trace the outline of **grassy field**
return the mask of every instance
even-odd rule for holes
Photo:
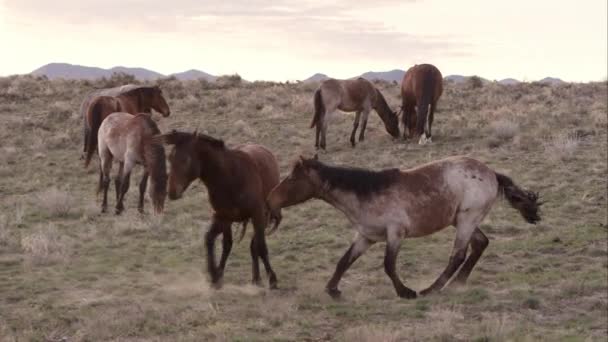
[[[95,194],[97,163],[85,171],[82,166],[82,121],[77,109],[85,93],[95,87],[112,85],[121,79],[100,81],[96,83],[15,77],[0,79],[0,341],[204,341],[213,340],[246,341],[400,341],[605,340],[608,334],[607,119],[607,83],[547,85],[447,84],[435,118],[433,144],[424,146],[394,140],[385,132],[377,115],[372,112],[365,141],[353,149],[348,142],[354,114],[341,114],[329,125],[327,150],[319,159],[330,163],[372,168],[409,167],[451,155],[469,155],[512,177],[520,186],[540,192],[544,201],[542,223],[529,226],[504,200],[497,203],[482,226],[491,242],[465,288],[447,288],[439,294],[414,300],[398,299],[382,267],[383,244],[375,245],[348,270],[341,284],[343,299],[336,302],[324,293],[324,287],[354,234],[344,216],[324,202],[312,201],[283,211],[283,226],[268,239],[271,261],[279,279],[279,291],[250,286],[251,272],[248,238],[233,247],[221,291],[211,289],[207,282],[201,238],[207,228],[211,214],[203,185],[197,182],[180,200],[167,203],[164,217],[152,218],[148,201],[144,217],[136,211],[136,187],[132,185],[122,217],[100,213],[100,203]],[[236,77],[224,77],[216,84],[160,80],[173,112],[169,118],[156,118],[161,130],[194,128],[225,140],[230,145],[246,142],[262,143],[277,154],[283,176],[299,154],[312,154],[314,138],[310,124],[314,84],[241,83]],[[398,260],[398,271],[407,286],[419,291],[429,285],[446,266],[455,232],[450,228],[429,237],[404,241]],[[399,86],[380,82],[378,86],[394,109],[399,105]],[[139,170],[132,180],[138,182]]]

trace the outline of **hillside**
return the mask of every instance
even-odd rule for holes
[[[123,73],[132,75],[139,80],[150,81],[167,76],[160,73],[150,70],[144,68],[119,66],[108,69],[70,64],[66,63],[50,63],[31,72],[32,75],[39,76],[45,76],[51,79],[56,79],[60,78],[69,79],[83,79],[92,80],[104,77],[109,78],[114,73]],[[181,73],[171,74],[181,80],[191,80],[201,78],[211,81],[217,77],[198,70],[189,70]]]
[[[220,290],[208,286],[203,240],[213,214],[202,182],[194,181],[179,200],[166,202],[163,217],[152,217],[149,199],[141,216],[136,210],[142,166],[135,167],[123,215],[101,214],[96,161],[86,170],[80,157],[83,149],[82,117],[78,110],[85,93],[102,86],[118,86],[110,80],[84,81],[19,76],[0,78],[0,337],[0,341],[605,341],[608,331],[607,161],[608,87],[606,83],[549,85],[538,83],[522,83],[507,87],[494,82],[477,88],[447,81],[433,123],[433,143],[425,146],[390,138],[376,112],[370,113],[365,141],[351,149],[349,142],[354,113],[335,113],[327,132],[327,151],[318,155],[326,163],[372,169],[409,168],[450,156],[467,154],[542,196],[542,222],[530,226],[504,199],[497,200],[486,219],[478,226],[491,240],[465,287],[449,287],[435,295],[408,300],[397,297],[383,266],[385,243],[376,243],[352,265],[341,282],[342,300],[332,300],[323,290],[355,234],[344,214],[317,199],[284,209],[281,227],[267,238],[270,261],[277,275],[279,289],[271,291],[262,268],[263,287],[251,286],[250,225],[242,242],[234,242]],[[182,81],[170,78],[157,81],[171,108],[170,117],[152,116],[163,133],[174,129],[203,132],[225,140],[228,147],[249,142],[263,144],[276,155],[283,178],[301,154],[313,155],[314,130],[310,128],[314,83],[241,82],[234,77],[214,82]],[[404,239],[397,261],[397,272],[405,284],[418,292],[428,286],[445,270],[454,241],[455,229],[447,228],[428,237]],[[393,110],[400,106],[399,86],[389,82],[376,82]],[[110,186],[109,205],[115,206],[114,186]],[[241,225],[234,224],[233,235],[237,238]]]

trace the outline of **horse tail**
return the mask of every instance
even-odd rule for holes
[[[539,194],[531,191],[525,190],[519,187],[508,177],[496,172],[496,176],[498,183],[498,191],[505,196],[511,206],[519,211],[524,219],[529,223],[534,224],[541,220],[539,212],[540,207],[543,203],[539,201]]]
[[[428,74],[422,85],[422,94],[417,102],[417,133],[421,135],[422,133],[427,134],[426,127],[427,129],[427,122],[431,114],[435,90],[432,81],[432,75]]]
[[[315,110],[313,119],[311,123],[310,128],[312,128],[319,124],[319,121],[324,114],[325,110],[325,109],[322,97],[321,89],[317,89],[315,92],[314,97],[314,110]]]
[[[274,221],[274,226],[269,230],[268,235],[270,235],[274,233],[276,231],[282,220],[282,217],[280,209],[276,211],[270,213],[271,219],[272,220]]]
[[[95,101],[90,107],[89,111],[88,116],[90,120],[90,126],[87,131],[87,119],[85,118],[85,161],[84,167],[87,168],[97,147],[98,139],[98,132],[101,125],[104,105],[101,101]]]
[[[165,152],[162,142],[155,138],[155,135],[160,134],[160,131],[152,119],[146,115],[141,115],[154,135],[149,137],[145,137],[142,142],[144,165],[150,176],[150,188],[149,193],[153,203],[155,213],[160,214],[164,209],[164,203],[166,196],[167,173],[166,169]]]
[[[241,230],[237,243],[240,243],[243,239],[245,235],[246,229],[249,221],[248,219],[244,221],[243,222]]]

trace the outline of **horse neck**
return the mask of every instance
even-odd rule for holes
[[[222,184],[226,179],[226,172],[228,168],[227,155],[228,150],[222,149],[212,146],[205,142],[199,142],[199,149],[198,151],[200,167],[200,178],[208,187],[212,187],[218,184]]]
[[[376,92],[375,100],[373,106],[373,107],[376,111],[381,119],[384,123],[388,123],[387,121],[389,116],[393,114],[388,105],[382,94],[377,90],[375,90]]]
[[[324,191],[315,196],[320,199],[334,207],[343,213],[348,217],[355,217],[360,207],[360,201],[354,192],[350,192],[346,191],[333,189],[334,190]]]

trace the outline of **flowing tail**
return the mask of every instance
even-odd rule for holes
[[[91,126],[87,127],[86,117],[85,120],[85,144],[84,148],[85,158],[85,162],[84,167],[87,168],[93,156],[96,151],[97,147],[98,132],[103,118],[102,117],[103,104],[99,101],[94,104],[90,110],[90,125]]]
[[[154,211],[157,214],[163,213],[164,208],[164,204],[166,196],[167,176],[164,146],[156,137],[160,132],[157,126],[149,116],[145,115],[138,115],[145,120],[154,136],[145,138],[142,142],[143,148],[143,155],[144,163],[150,177],[150,185],[149,194],[153,203]]]
[[[539,201],[539,194],[534,192],[522,189],[519,187],[508,177],[499,173],[496,173],[496,177],[498,182],[498,189],[500,193],[504,194],[511,206],[519,211],[524,219],[529,223],[534,224],[541,220],[540,213],[540,207],[543,203]]]
[[[312,128],[319,124],[319,122],[324,114],[325,110],[322,97],[321,90],[322,89],[318,89],[315,91],[314,98],[314,108],[315,110],[313,119],[311,123],[310,128]]]
[[[278,227],[282,220],[282,216],[280,210],[278,212],[274,213],[270,213],[270,221],[274,221],[274,225],[269,231],[268,235],[271,235]],[[237,243],[240,243],[244,237],[249,220],[245,220],[242,225],[241,231]]]

